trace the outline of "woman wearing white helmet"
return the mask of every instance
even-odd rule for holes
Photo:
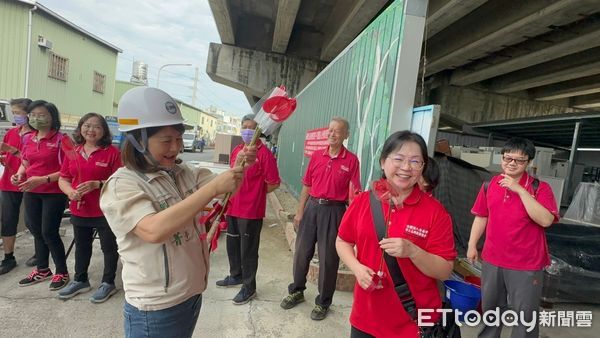
[[[204,226],[197,223],[197,216],[215,196],[235,191],[240,185],[243,175],[243,168],[237,166],[217,176],[206,169],[193,169],[181,164],[177,157],[182,147],[183,119],[176,103],[168,94],[156,88],[138,87],[125,92],[119,103],[118,115],[121,131],[127,134],[122,150],[122,161],[125,167],[118,170],[108,179],[102,190],[100,204],[111,228],[116,236],[123,267],[122,275],[126,301],[124,306],[125,328],[126,337],[152,336],[177,337],[191,337],[199,314],[203,292],[206,287],[209,257]],[[253,148],[244,152],[249,164],[253,163],[256,153]]]

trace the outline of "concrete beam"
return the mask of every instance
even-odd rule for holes
[[[449,82],[454,85],[465,86],[491,78],[555,59],[591,48],[600,46],[600,19],[593,20],[585,19],[575,24],[563,27],[513,46],[508,47],[499,52],[469,64],[454,71]]]
[[[426,26],[427,31],[425,35],[429,37],[433,36],[486,2],[488,0],[429,0],[429,16],[427,17]]]
[[[286,52],[290,37],[300,5],[301,0],[279,0],[273,37],[272,47],[272,51],[278,53],[284,53]]]
[[[584,109],[596,108],[600,107],[600,93],[586,95],[582,96],[574,97],[571,99],[571,103],[573,107]]]
[[[518,0],[490,0],[457,22],[428,40],[428,62],[426,75],[430,75],[449,68],[455,68],[499,50],[507,46],[516,44],[525,40],[529,37],[539,35],[550,31],[550,26],[561,26],[579,20],[582,15],[589,15],[597,11],[598,5],[598,0],[530,0],[526,1]]]
[[[274,53],[269,53],[220,44],[210,43],[207,64],[207,73],[213,81],[235,88],[244,92],[246,96],[262,97],[266,92],[276,86],[285,85],[289,93],[294,97],[301,90],[324,68],[326,64],[318,61],[296,58]]]
[[[222,42],[226,44],[235,44],[235,29],[230,10],[227,0],[209,0],[209,5],[213,14],[220,37]]]
[[[443,86],[432,90],[428,104],[440,104],[444,109],[444,113],[460,120],[470,123],[475,123],[497,121],[544,116],[576,112],[580,110],[567,107],[531,100],[472,89],[467,87],[447,86]]]
[[[585,51],[567,56],[531,67],[524,69],[520,71],[502,76],[492,80],[489,86],[490,90],[500,93],[509,93],[527,89],[594,75],[600,74],[600,47],[596,47]]]
[[[596,93],[600,93],[600,75],[587,77],[558,83],[543,87],[535,88],[529,91],[531,96],[537,100],[543,101],[559,99],[569,97],[578,96]]]
[[[328,62],[334,59],[366,26],[388,1],[386,0],[338,0],[332,12],[331,18],[325,26],[323,30],[324,36],[320,59]]]

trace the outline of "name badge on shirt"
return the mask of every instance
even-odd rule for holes
[[[347,166],[343,165],[342,166],[341,164],[340,169],[344,171],[349,172],[350,170]]]
[[[96,166],[104,167],[108,167],[109,164],[105,162],[96,162],[96,164],[95,162]]]
[[[405,232],[408,234],[422,238],[426,238],[428,233],[428,230],[413,225],[407,224],[406,229],[405,227]]]

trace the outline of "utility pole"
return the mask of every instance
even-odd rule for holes
[[[192,106],[196,107],[197,93],[197,87],[199,75],[199,69],[197,66],[195,69],[195,76],[193,88],[192,102]]]

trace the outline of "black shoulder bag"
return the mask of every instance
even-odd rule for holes
[[[398,263],[395,257],[392,257],[383,251],[384,258],[388,268],[389,272],[394,284],[394,288],[404,308],[414,322],[417,323],[417,311],[416,304]],[[460,329],[454,322],[454,315],[452,312],[452,316],[447,316],[446,326],[443,326],[441,319],[431,327],[419,327],[419,333],[421,338],[461,338]],[[385,237],[385,222],[383,214],[381,202],[376,197],[372,190],[370,196],[372,215],[377,234],[380,241]]]

